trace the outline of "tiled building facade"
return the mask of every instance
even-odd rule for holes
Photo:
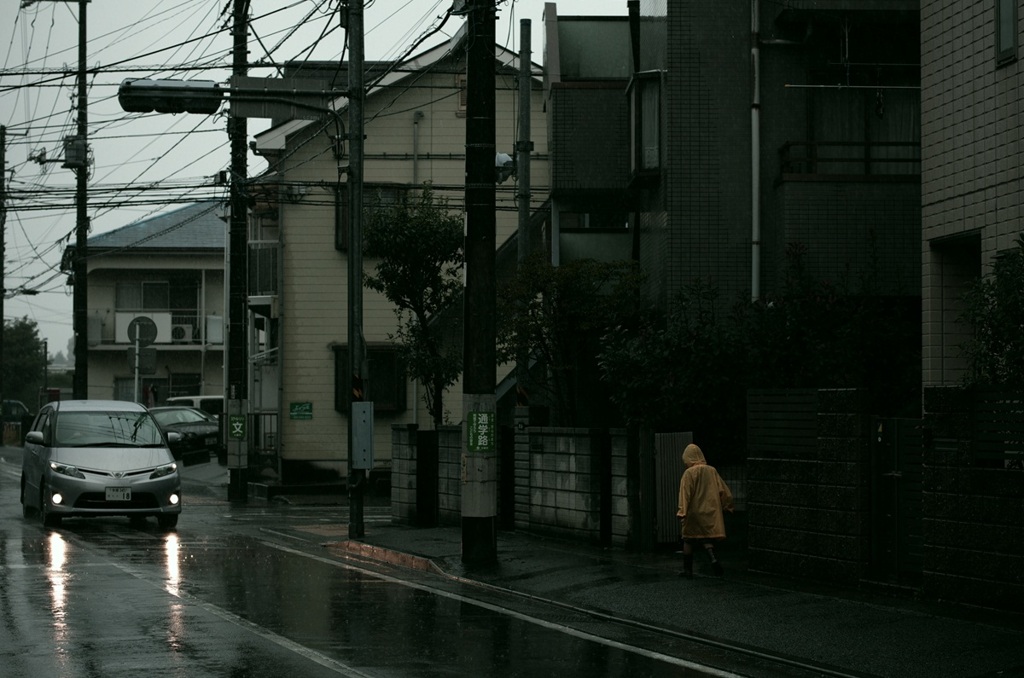
[[[964,375],[966,366],[959,349],[969,330],[957,321],[962,312],[961,299],[970,282],[987,273],[995,255],[1014,247],[1014,240],[1022,235],[1021,205],[1024,200],[1024,107],[1019,96],[1024,83],[1024,71],[1018,58],[1024,4],[1016,0],[973,2],[966,0],[922,0],[921,5],[922,148],[923,368],[925,385],[956,385]]]

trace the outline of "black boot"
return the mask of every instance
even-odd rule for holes
[[[686,578],[693,578],[693,554],[683,554],[683,564],[684,568],[682,572],[679,573],[679,576]]]
[[[713,571],[716,576],[721,577],[723,574],[723,568],[721,564],[717,558],[715,552],[713,548],[707,548],[706,550],[711,560]]]

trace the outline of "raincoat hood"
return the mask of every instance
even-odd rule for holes
[[[701,449],[695,444],[689,444],[684,450],[682,457],[684,463],[687,468],[701,464],[706,464],[706,460]]]

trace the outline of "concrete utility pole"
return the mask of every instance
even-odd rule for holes
[[[467,89],[465,202],[467,215],[466,256],[466,289],[464,309],[464,350],[462,478],[462,561],[472,564],[488,564],[496,561],[497,467],[495,308],[496,304],[495,253],[496,240],[495,159],[495,0],[467,0]]]
[[[351,400],[348,419],[348,479],[347,484],[350,503],[348,536],[353,539],[365,536],[363,502],[368,470],[372,467],[373,409],[368,397],[364,378],[365,346],[363,331],[363,259],[362,255],[364,131],[364,49],[363,0],[348,0],[348,25],[349,63],[348,67],[349,159],[347,186],[349,200],[348,287],[348,322],[347,335],[349,370],[351,377]]]
[[[89,169],[88,152],[88,116],[86,75],[87,45],[87,0],[79,0],[78,63],[78,91],[77,140],[82,156],[74,169],[76,173],[76,242],[74,268],[73,307],[73,327],[75,339],[75,369],[73,381],[74,398],[88,398],[88,292],[87,273],[88,261],[87,242],[89,227],[87,197]],[[65,151],[65,164],[70,164]]]
[[[228,327],[225,357],[226,416],[229,477],[228,499],[234,501],[245,501],[247,497],[248,442],[248,386],[247,279],[247,204],[245,186],[247,178],[247,120],[238,114],[232,101],[228,127],[231,151],[230,212],[229,234]],[[242,78],[247,72],[247,0],[233,0],[233,77]]]

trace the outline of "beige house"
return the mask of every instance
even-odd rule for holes
[[[88,397],[138,401],[150,406],[160,404],[173,395],[223,394],[224,298],[224,261],[225,223],[219,216],[222,204],[210,201],[189,205],[88,239]],[[135,327],[146,326],[140,336],[152,338],[152,343],[139,353],[138,376],[132,354]]]
[[[249,303],[253,326],[251,354],[256,382],[250,392],[250,409],[258,416],[254,439],[265,470],[276,465],[283,482],[298,481],[311,471],[346,474],[348,417],[339,390],[347,361],[347,226],[345,195],[347,155],[336,153],[336,120],[284,120],[256,137],[255,151],[269,160],[269,171],[261,178],[250,220],[250,272],[265,271],[250,276]],[[420,190],[427,181],[454,211],[464,209],[466,56],[464,43],[459,37],[399,64],[367,64],[365,115],[364,204]],[[417,383],[408,382],[397,364],[397,351],[388,336],[397,329],[393,307],[380,295],[364,289],[363,324],[369,362],[369,398],[374,404],[374,468],[390,469],[393,425],[431,426]],[[514,155],[518,112],[518,56],[496,47],[496,151]],[[534,145],[531,182],[534,207],[541,205],[548,192],[547,139],[540,68],[533,65],[531,133]],[[497,185],[497,247],[516,233],[518,222],[515,179]],[[292,64],[287,76],[323,79],[339,90],[347,88],[346,64]],[[461,422],[461,388],[457,383],[445,396],[446,421]],[[340,120],[347,120],[344,99],[337,102]],[[366,258],[364,268],[371,271],[375,261]],[[254,276],[266,281],[254,286]]]

